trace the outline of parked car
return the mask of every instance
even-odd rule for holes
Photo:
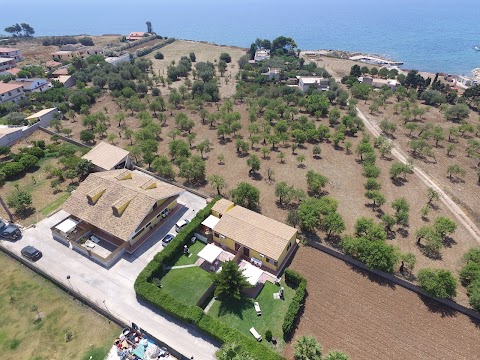
[[[10,223],[10,224],[5,223],[3,220],[0,220],[0,238],[2,238],[12,240],[16,240],[21,237],[21,232],[19,228],[15,225]]]
[[[175,225],[175,230],[178,232],[187,225],[190,221],[191,220],[185,219],[180,219]]]
[[[25,246],[21,251],[22,256],[32,261],[36,261],[42,257],[42,253],[39,250],[32,246]]]
[[[163,246],[167,246],[175,237],[175,235],[170,233],[168,234],[163,238],[161,242]]]

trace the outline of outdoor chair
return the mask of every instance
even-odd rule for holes
[[[258,302],[254,302],[254,306],[257,316],[258,316],[262,315],[260,306]]]

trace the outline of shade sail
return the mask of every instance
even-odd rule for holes
[[[243,271],[243,275],[246,277],[248,282],[253,286],[255,286],[259,281],[263,273],[263,271],[259,268],[250,264],[251,263],[244,262],[244,267],[242,267]]]
[[[205,219],[201,224],[211,229],[212,229],[216,226],[220,219],[212,215],[211,215]]]
[[[78,223],[79,222],[73,219],[69,218],[60,223],[55,228],[64,233],[68,233],[72,231],[76,226]]]
[[[210,263],[213,263],[219,256],[222,252],[223,250],[219,247],[211,243],[205,246],[198,254],[198,256]]]

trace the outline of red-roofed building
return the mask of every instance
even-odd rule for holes
[[[23,86],[21,84],[13,83],[6,83],[0,82],[0,104],[2,104],[8,102],[17,102],[21,99],[25,99],[25,94],[23,90]]]
[[[13,67],[15,68],[7,69],[9,70],[0,71],[0,75],[6,75],[10,74],[12,75],[16,75],[22,70],[19,68]]]
[[[140,39],[144,37],[146,33],[144,32],[132,32],[125,38],[129,41],[135,41]]]
[[[52,60],[50,60],[46,62],[45,65],[47,68],[52,69],[58,67],[62,65],[62,63]]]

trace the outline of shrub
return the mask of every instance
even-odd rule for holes
[[[162,53],[158,51],[159,52],[156,52],[154,56],[156,58],[154,59],[158,59],[160,60],[164,59],[164,57],[163,53]]]
[[[272,340],[272,332],[269,330],[267,330],[265,334],[265,337],[266,341],[271,342]]]
[[[469,285],[467,289],[467,293],[469,297],[469,302],[472,307],[478,312],[480,312],[480,279],[477,279]]]
[[[295,322],[298,314],[303,304],[306,294],[307,280],[298,273],[290,269],[285,269],[285,280],[288,286],[296,287],[296,291],[291,303],[290,304],[285,315],[283,324],[282,325],[283,334],[285,339],[289,339],[291,336],[295,327]]]

